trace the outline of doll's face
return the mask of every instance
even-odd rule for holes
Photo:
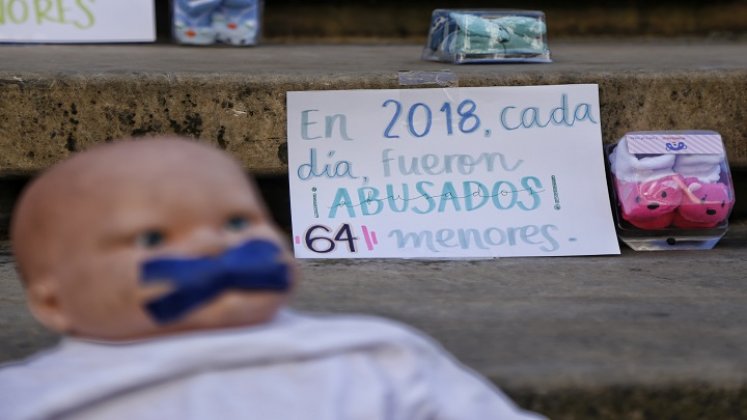
[[[79,155],[45,181],[26,200],[28,205],[53,206],[36,211],[32,221],[25,220],[22,206],[13,235],[20,239],[14,245],[23,272],[27,278],[31,309],[44,324],[58,331],[95,339],[134,339],[180,331],[250,325],[269,320],[287,298],[284,292],[226,290],[172,323],[157,323],[144,308],[145,304],[170,292],[174,286],[167,282],[143,283],[141,269],[145,261],[165,257],[200,257],[216,255],[251,239],[264,239],[276,244],[282,249],[281,257],[292,263],[289,251],[253,186],[239,167],[220,152],[190,142],[156,140],[119,144]],[[20,238],[42,234],[48,238],[25,241]],[[45,253],[36,256],[33,250]]]

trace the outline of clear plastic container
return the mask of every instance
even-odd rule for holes
[[[422,56],[423,60],[459,63],[535,62],[551,62],[547,41],[547,33],[544,13],[540,11],[530,11],[487,9],[464,10],[456,9],[435,9],[432,15],[428,40]]]
[[[262,12],[264,4],[262,0],[172,0],[173,23],[172,30],[173,38],[177,43],[191,45],[210,45],[218,43],[239,46],[252,46],[258,43],[261,33]]]
[[[628,132],[618,143],[607,147],[610,178],[618,236],[622,241],[635,250],[708,249],[713,248],[728,229],[728,219],[735,202],[734,190],[725,151],[721,137],[716,131],[686,131]]]

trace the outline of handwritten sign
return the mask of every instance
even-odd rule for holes
[[[0,42],[35,42],[54,43],[93,42],[151,42],[155,40],[154,0],[0,0]]]
[[[295,256],[302,258],[432,258],[619,254],[609,201],[603,159],[597,85],[570,85],[562,86],[288,92],[288,149]]]

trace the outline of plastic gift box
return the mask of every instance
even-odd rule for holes
[[[550,62],[550,52],[547,45],[545,14],[539,11],[491,10],[490,9],[478,10],[438,9],[433,11],[427,44],[423,53],[423,59],[433,61],[443,61],[457,63],[533,62]]]
[[[735,202],[734,190],[724,146],[720,135],[713,131],[658,131],[628,133],[615,144],[607,147],[608,164],[618,235],[621,240],[635,250],[712,249],[728,229],[728,219]]]
[[[172,32],[174,40],[180,44],[199,45],[211,45],[217,43],[240,46],[250,46],[258,43],[261,32],[261,21],[264,2],[260,0],[172,0],[173,24]]]

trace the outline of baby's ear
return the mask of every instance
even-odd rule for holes
[[[47,328],[59,333],[66,333],[70,328],[70,323],[69,319],[65,314],[62,308],[59,296],[59,283],[56,279],[48,277],[34,279],[28,282],[27,292],[27,302],[30,310],[36,319]]]

